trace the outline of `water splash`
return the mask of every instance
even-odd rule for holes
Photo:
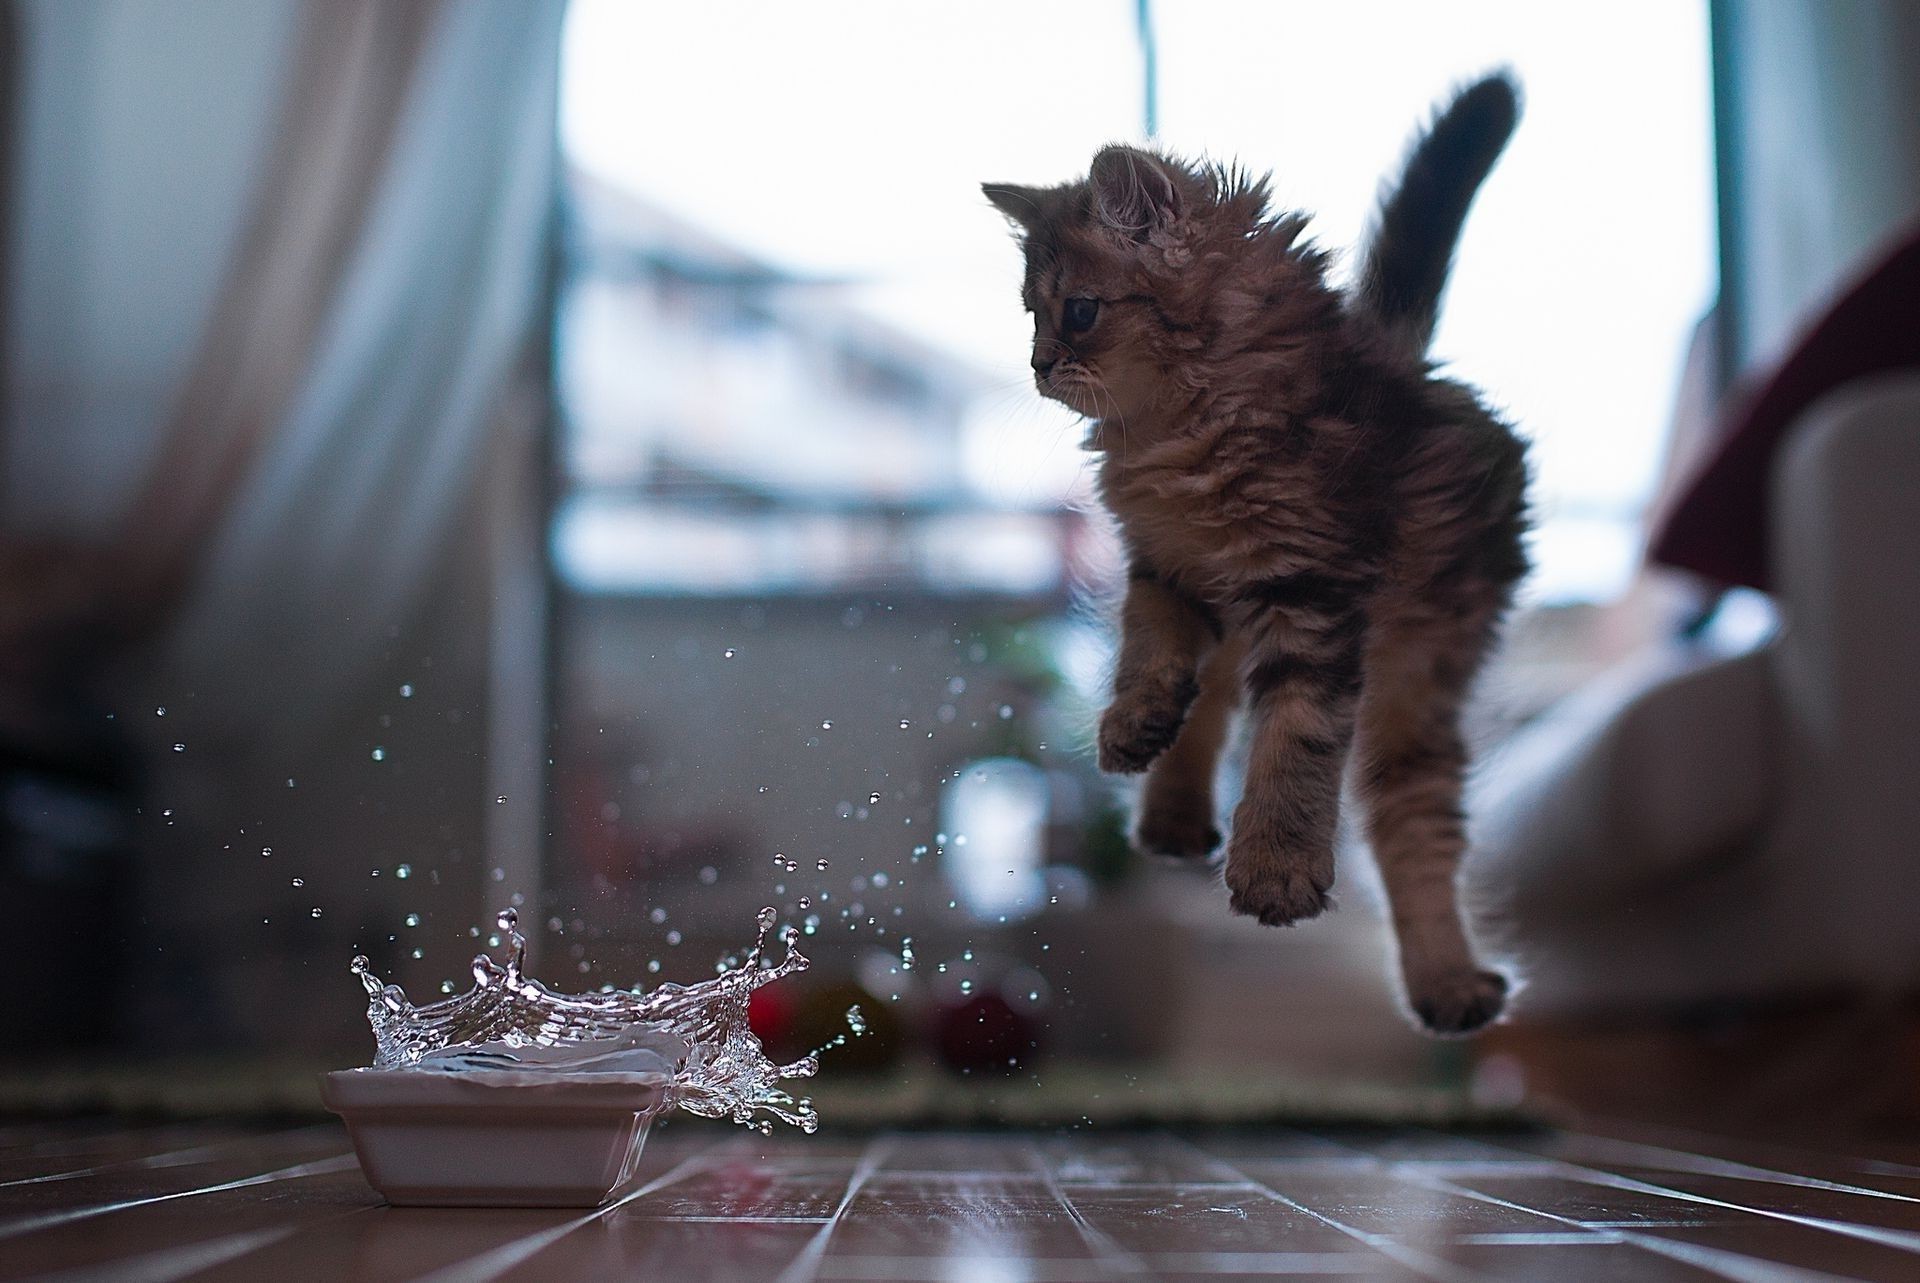
[[[737,967],[693,985],[664,984],[644,995],[637,990],[573,994],[558,993],[522,973],[526,943],[513,909],[502,910],[497,920],[511,950],[504,966],[483,952],[472,960],[473,989],[423,1007],[413,1005],[399,986],[382,984],[364,956],[354,958],[351,967],[369,997],[368,1017],[376,1039],[375,1069],[442,1068],[465,1072],[501,1067],[582,1070],[637,1043],[683,1047],[661,1105],[705,1117],[723,1117],[764,1130],[763,1111],[812,1134],[819,1120],[809,1101],[795,1098],[781,1086],[782,1080],[812,1077],[820,1066],[813,1054],[783,1067],[770,1061],[748,1024],[748,1003],[753,990],[809,967],[809,961],[795,946],[798,932],[790,925],[779,934],[788,952],[780,962],[762,966],[763,947],[778,915],[770,906],[757,914],[757,941]],[[555,1058],[554,1047],[578,1053]]]

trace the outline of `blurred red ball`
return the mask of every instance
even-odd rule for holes
[[[818,1050],[825,1066],[838,1071],[874,1071],[890,1067],[904,1051],[903,1029],[886,1004],[864,987],[850,980],[808,976],[797,982],[786,981],[754,991],[748,1008],[749,1024],[772,1060],[783,1064]],[[855,1037],[850,1027],[848,1011],[856,1006],[861,1012],[866,1033]]]
[[[1038,1053],[1041,1030],[1040,1023],[1017,1010],[999,994],[988,990],[941,1006],[935,1017],[934,1039],[942,1062],[954,1070],[1008,1072],[1031,1065]]]
[[[749,996],[748,1009],[748,1021],[750,1029],[772,1055],[775,1048],[783,1048],[793,1039],[794,1003],[788,994],[776,984],[755,989]]]

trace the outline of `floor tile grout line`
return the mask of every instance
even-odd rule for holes
[[[1671,1241],[1627,1230],[1599,1231],[1577,1220],[1454,1184],[1427,1164],[1398,1162],[1384,1159],[1330,1137],[1316,1136],[1368,1160],[1385,1174],[1446,1193],[1506,1207],[1567,1225],[1582,1236],[1591,1237],[1597,1246],[1624,1243],[1669,1259],[1674,1259],[1720,1274],[1739,1283],[1823,1283],[1827,1280],[1839,1280],[1839,1276],[1825,1275],[1722,1249],[1709,1249],[1696,1244],[1675,1245]],[[1381,1248],[1384,1244],[1370,1236],[1363,1236]]]
[[[1666,1147],[1609,1137],[1582,1134],[1581,1139],[1600,1146],[1640,1152],[1652,1156],[1690,1160],[1689,1166],[1666,1169],[1695,1175],[1801,1187],[1909,1203],[1920,1203],[1920,1197],[1906,1195],[1786,1172]],[[1656,1161],[1638,1165],[1659,1167],[1663,1165]]]
[[[415,1279],[414,1283],[485,1283],[516,1267],[578,1229],[608,1216],[640,1198],[681,1182],[712,1160],[712,1151],[703,1151],[689,1156],[653,1180],[606,1205],[595,1208],[562,1224],[519,1237],[482,1253],[441,1267]]]
[[[1037,1140],[1028,1139],[1026,1143],[1051,1195],[1066,1212],[1083,1239],[1104,1265],[1126,1275],[1147,1275],[1147,1268],[1137,1255],[1123,1247],[1109,1235],[1093,1226],[1071,1201],[1058,1180]]]
[[[32,1216],[12,1223],[0,1223],[0,1240],[120,1211],[186,1198],[347,1170],[357,1165],[357,1159],[349,1153],[256,1175],[197,1188]]]
[[[1406,1267],[1442,1283],[1472,1283],[1476,1276],[1472,1272],[1398,1243],[1365,1233],[1286,1196],[1235,1164],[1210,1153],[1189,1141],[1175,1137],[1178,1141],[1222,1168],[1236,1172],[1269,1199],[1282,1203],[1331,1227]]]
[[[184,1244],[176,1244],[153,1251],[39,1275],[37,1283],[110,1283],[114,1280],[138,1280],[145,1283],[183,1279],[232,1262],[286,1240],[300,1227],[283,1225]]]
[[[1920,1233],[1892,1230],[1751,1206],[1654,1184],[1595,1167],[1559,1160],[1565,1172],[1575,1179],[1602,1187],[1655,1195],[1677,1201],[1717,1207],[1822,1230],[1920,1255]]]
[[[1710,1247],[1704,1244],[1647,1237],[1633,1239],[1634,1246],[1654,1254],[1713,1273],[1737,1283],[1864,1283],[1857,1278],[1826,1273],[1746,1255],[1729,1249]]]
[[[1527,1212],[1559,1222],[1593,1237],[1597,1245],[1623,1243],[1671,1259],[1682,1259],[1667,1249],[1671,1241],[1625,1229],[1600,1229],[1574,1219],[1458,1185],[1431,1171],[1409,1170],[1410,1164],[1390,1164],[1398,1177],[1443,1192]],[[1710,1266],[1697,1259],[1687,1259],[1687,1263],[1719,1273],[1737,1283],[1820,1283],[1840,1276],[1824,1275],[1726,1249],[1707,1249],[1719,1264]],[[1688,1249],[1697,1249],[1703,1245],[1687,1244]]]
[[[1845,1156],[1804,1149],[1797,1144],[1768,1141],[1745,1141],[1738,1137],[1669,1124],[1639,1123],[1612,1117],[1594,1119],[1610,1133],[1601,1139],[1624,1140],[1628,1143],[1649,1144],[1654,1142],[1629,1140],[1634,1132],[1650,1136],[1664,1136],[1693,1143],[1704,1141],[1717,1144],[1753,1145],[1802,1157],[1849,1165],[1863,1171],[1881,1169],[1876,1174],[1920,1178],[1920,1165],[1881,1159],[1870,1159],[1850,1154]],[[1742,1166],[1752,1166],[1735,1160],[1721,1159]],[[1700,1157],[1715,1157],[1702,1148]],[[1672,1148],[1660,1143],[1657,1148]],[[1684,1154],[1686,1150],[1672,1150]]]
[[[848,1181],[848,1186],[830,1217],[817,1233],[804,1244],[794,1258],[776,1278],[775,1283],[812,1283],[825,1252],[828,1241],[847,1208],[896,1143],[893,1133],[883,1133],[870,1140]]]
[[[208,1154],[239,1147],[251,1142],[270,1139],[276,1142],[303,1132],[322,1129],[326,1125],[317,1125],[312,1128],[300,1128],[264,1136],[246,1136],[134,1158],[116,1160],[83,1168],[33,1176],[0,1180],[0,1188],[12,1188],[34,1184],[49,1183],[101,1174],[118,1170],[181,1165],[193,1155]]]
[[[146,1283],[189,1278],[203,1271],[237,1261],[296,1236],[348,1218],[378,1210],[380,1204],[364,1204],[309,1219],[182,1244],[108,1262],[72,1268],[41,1277],[41,1283],[109,1283],[117,1279]]]

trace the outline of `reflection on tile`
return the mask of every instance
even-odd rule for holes
[[[1004,1184],[958,1185],[945,1189],[888,1187],[876,1177],[877,1189],[862,1188],[840,1215],[827,1242],[827,1255],[896,1256],[919,1254],[946,1255],[1083,1258],[1096,1254],[1067,1210],[1043,1184],[1017,1191]]]
[[[1469,1242],[1429,1245],[1425,1254],[1465,1270],[1475,1279],[1536,1283],[1549,1279],[1578,1280],[1582,1283],[1699,1283],[1726,1280],[1725,1274],[1669,1258],[1626,1242],[1608,1242],[1594,1234],[1563,1236],[1545,1241]]]
[[[1870,1280],[1909,1280],[1920,1276],[1920,1256],[1910,1249],[1904,1250],[1812,1227],[1756,1218],[1756,1223],[1688,1228],[1649,1228],[1642,1237],[1682,1248],[1703,1249],[1714,1257],[1790,1266],[1831,1275]],[[1703,1258],[1700,1263],[1712,1269],[1711,1259]]]
[[[1190,1186],[1108,1192],[1082,1189],[1065,1191],[1072,1208],[1091,1226],[1125,1250],[1144,1253],[1335,1253],[1364,1251],[1366,1247],[1353,1236],[1258,1189]]]
[[[1566,1226],[1538,1213],[1412,1183],[1388,1171],[1358,1172],[1339,1175],[1301,1171],[1281,1165],[1245,1162],[1238,1165],[1274,1193],[1355,1232],[1415,1241],[1500,1231],[1547,1232],[1562,1229]]]
[[[821,1235],[824,1225],[757,1221],[725,1222],[679,1222],[633,1219],[615,1213],[574,1231],[518,1265],[507,1278],[532,1280],[603,1279],[661,1280],[665,1283],[732,1283],[738,1280],[774,1280]]]
[[[1920,1199],[1845,1192],[1818,1187],[1620,1168],[1615,1175],[1740,1208],[1763,1207],[1773,1212],[1907,1232],[1912,1235],[1916,1249],[1920,1249]],[[1711,1203],[1697,1205],[1711,1210]]]
[[[1169,1136],[1146,1136],[1078,1134],[1069,1137],[1049,1138],[1037,1145],[1041,1157],[1052,1177],[1063,1186],[1082,1185],[1149,1184],[1153,1185],[1239,1183],[1244,1180],[1218,1159],[1191,1144]]]
[[[61,1224],[0,1242],[0,1279],[29,1278],[64,1270],[82,1270],[134,1256],[186,1246],[210,1244],[224,1238],[279,1229],[292,1231],[354,1211],[371,1209],[379,1203],[356,1169],[286,1184],[275,1190],[259,1186],[155,1202]]]
[[[1449,1172],[1445,1176],[1446,1183],[1589,1226],[1630,1227],[1652,1224],[1681,1225],[1722,1224],[1745,1217],[1745,1213],[1663,1195],[1603,1186],[1570,1176],[1458,1174]]]

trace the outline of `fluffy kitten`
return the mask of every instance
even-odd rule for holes
[[[1515,85],[1496,75],[1464,90],[1414,146],[1398,188],[1384,200],[1354,294],[1344,298],[1326,283],[1327,256],[1303,238],[1304,215],[1269,212],[1265,177],[1117,145],[1096,154],[1088,178],[1048,189],[986,184],[986,197],[1017,225],[1026,255],[1023,301],[1036,320],[1032,362],[1039,391],[1092,419],[1087,445],[1101,454],[1100,487],[1122,530],[1130,565],[1113,699],[1099,724],[1099,765],[1116,773],[1148,772],[1135,839],[1147,851],[1202,859],[1214,850],[1212,775],[1233,710],[1246,701],[1251,731],[1247,777],[1227,843],[1225,875],[1233,909],[1275,926],[1309,919],[1327,907],[1342,781],[1349,759],[1391,905],[1408,1002],[1428,1030],[1464,1034],[1500,1013],[1507,982],[1475,962],[1456,902],[1456,872],[1463,849],[1461,704],[1524,570],[1526,466],[1521,442],[1467,387],[1435,375],[1424,354],[1462,218],[1518,117]]]

